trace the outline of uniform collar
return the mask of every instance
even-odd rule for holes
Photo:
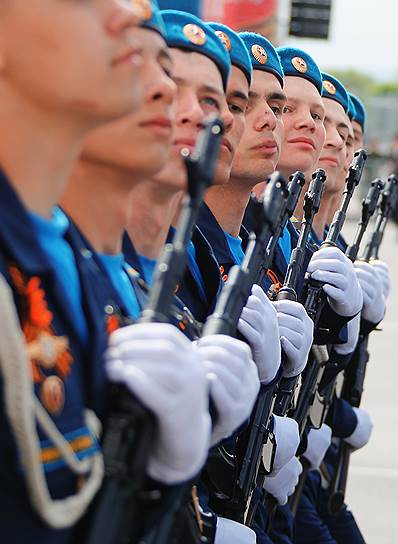
[[[199,213],[199,217],[197,223],[199,227],[209,242],[217,259],[218,263],[224,266],[229,263],[232,267],[235,263],[235,260],[230,249],[223,230],[210,209],[207,204],[203,202]]]
[[[25,207],[4,173],[0,171],[0,214],[1,218],[0,229],[0,238],[7,248],[8,255],[18,263],[28,275],[42,275],[51,271],[51,266],[45,254],[40,247],[35,236],[35,230]]]

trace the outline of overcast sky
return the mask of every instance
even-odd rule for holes
[[[355,68],[374,75],[379,79],[385,80],[398,79],[398,0],[333,0],[332,17],[332,22],[329,41],[292,38],[287,39],[287,43],[301,47],[313,55],[318,64],[324,69],[340,68],[344,69]],[[285,20],[285,29],[287,23],[289,0],[280,0],[281,23]]]

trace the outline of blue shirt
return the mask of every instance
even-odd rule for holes
[[[143,277],[143,278],[148,286],[152,286],[153,281],[153,277],[157,262],[157,260],[155,259],[151,259],[143,255],[139,254],[138,256],[139,262],[141,266]]]
[[[287,226],[285,226],[282,235],[279,239],[278,241],[278,245],[280,248],[286,261],[286,263],[289,263],[291,254],[291,236],[289,230]]]
[[[65,214],[58,208],[54,208],[52,219],[47,219],[33,212],[29,212],[29,217],[33,224],[39,244],[48,257],[54,271],[63,287],[73,313],[76,329],[82,342],[87,346],[88,338],[88,327],[82,304],[82,297],[80,281],[75,259],[73,252],[70,246],[64,238],[64,236],[69,226],[69,221]]]
[[[228,233],[224,232],[228,245],[232,254],[234,258],[235,263],[240,266],[242,264],[244,257],[244,252],[242,248],[242,239],[240,236],[236,237],[234,237]]]
[[[102,254],[98,253],[98,257],[107,272],[111,282],[125,304],[130,316],[136,319],[140,316],[141,310],[133,287],[125,267],[124,255],[122,253],[115,255]]]
[[[187,251],[188,265],[193,276],[197,284],[200,294],[205,301],[207,298],[206,294],[204,281],[201,272],[197,263],[196,248],[191,240],[188,245]]]

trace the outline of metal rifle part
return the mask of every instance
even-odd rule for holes
[[[284,284],[277,296],[277,300],[288,300],[297,301],[297,287],[302,275],[306,252],[306,248],[312,228],[312,224],[315,216],[319,209],[326,179],[325,170],[319,169],[312,176],[312,180],[306,193],[304,199],[304,205],[303,209],[304,213],[297,245],[291,255]],[[291,407],[294,394],[299,383],[301,377],[295,377],[291,378],[282,378],[279,382],[276,389],[276,398],[272,412],[281,416],[285,416]],[[270,513],[270,525],[278,502],[271,495],[265,495],[266,503]],[[250,512],[250,521],[254,518],[257,505],[253,505]],[[262,486],[266,474],[263,474],[258,484]],[[286,357],[284,353],[282,356],[282,366]]]
[[[270,177],[261,200],[254,203],[252,221],[253,227],[241,266],[234,266],[231,270],[227,281],[217,302],[214,313],[207,320],[203,329],[203,336],[211,334],[225,334],[235,336],[239,319],[258,275],[258,271],[264,262],[264,253],[271,240],[279,230],[288,196],[285,179],[276,173]],[[253,444],[249,443],[246,447],[237,483],[224,505],[230,518],[242,521],[260,460],[261,453],[256,453],[251,450]],[[263,444],[263,437],[266,432],[265,426],[261,421],[253,423],[261,437],[261,444]],[[265,266],[269,266],[273,255],[267,252]]]
[[[185,159],[188,177],[188,193],[184,199],[173,242],[166,245],[156,267],[153,283],[149,298],[148,304],[141,317],[141,322],[169,322],[170,318],[169,314],[176,288],[183,276],[185,270],[187,249],[203,198],[205,192],[212,184],[218,158],[223,130],[223,124],[217,117],[208,122],[200,135],[196,146],[191,156]]]
[[[393,174],[388,177],[388,178],[378,204],[378,211],[374,229],[367,242],[364,253],[362,257],[365,261],[378,258],[378,254],[388,220],[394,208],[398,195],[398,179],[397,175]]]
[[[370,220],[376,210],[380,195],[380,194],[384,187],[384,182],[380,179],[376,178],[371,184],[366,197],[362,203],[362,210],[361,219],[358,225],[353,243],[348,247],[345,254],[353,263],[357,258],[361,242],[367,228]]]
[[[249,240],[241,266],[236,265],[231,269],[227,280],[218,299],[214,313],[206,320],[203,330],[203,337],[212,334],[218,334],[235,335],[240,316],[250,294],[257,277],[258,271],[263,262],[265,249],[279,227],[281,215],[281,211],[286,204],[287,196],[287,190],[284,178],[277,173],[272,175],[265,189],[262,200],[254,203],[252,222],[253,222],[253,230],[250,234]]]
[[[153,440],[156,430],[156,422],[154,416],[139,403],[125,386],[113,386],[110,414],[106,422],[103,441],[105,472],[104,480],[96,500],[87,538],[87,544],[124,544],[139,536],[140,522],[137,518],[137,504],[145,477],[148,454],[153,444]],[[154,285],[151,291],[147,307],[140,318],[140,322],[148,323],[157,322],[169,322],[172,304],[176,287],[183,275],[185,269],[186,251],[202,200],[205,191],[212,183],[218,157],[221,137],[223,133],[223,124],[219,119],[215,118],[208,122],[199,137],[194,151],[191,156],[185,159],[188,177],[188,194],[184,202],[173,244],[167,244],[161,257],[154,278]],[[160,541],[167,542],[167,534]]]
[[[281,211],[281,220],[277,231],[270,241],[268,246],[264,254],[264,259],[259,270],[258,275],[256,279],[256,283],[261,286],[268,269],[272,263],[272,259],[269,258],[269,255],[273,255],[277,244],[280,237],[287,224],[288,220],[292,217],[295,210],[305,182],[305,177],[303,173],[298,171],[289,178],[288,189],[288,195],[285,206]]]
[[[342,201],[340,207],[335,214],[326,238],[320,247],[335,247],[345,222],[347,210],[355,189],[359,183],[362,175],[367,155],[364,150],[359,150],[354,155],[354,159],[350,167],[345,183],[345,189],[343,193]],[[313,320],[316,325],[325,304],[326,299],[323,289],[323,282],[311,279],[310,277],[307,283],[307,287],[304,305],[309,315]]]

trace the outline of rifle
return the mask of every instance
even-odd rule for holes
[[[141,530],[140,522],[137,518],[137,503],[144,484],[146,463],[156,429],[156,423],[153,415],[140,404],[125,386],[112,386],[110,414],[106,422],[103,443],[103,451],[105,466],[104,481],[96,500],[95,508],[90,523],[87,544],[123,544],[135,542]],[[185,198],[180,218],[173,243],[166,245],[158,263],[154,278],[154,285],[146,308],[139,322],[169,322],[175,289],[185,270],[186,250],[206,188],[211,185],[216,166],[223,126],[219,119],[215,118],[208,122],[199,137],[194,151],[191,156],[185,159],[188,177],[188,194]]]
[[[280,232],[280,225],[284,218],[284,212],[287,200],[287,190],[285,181],[277,172],[271,176],[260,201],[254,201],[252,221],[253,227],[245,253],[244,259],[241,266],[234,266],[231,270],[227,281],[217,302],[214,313],[208,318],[204,326],[203,335],[216,334],[235,335],[239,318],[258,276],[259,271],[262,267],[271,265],[272,254],[265,251],[275,233]],[[223,501],[223,507],[228,509],[228,515],[235,519],[242,520],[251,489],[246,479],[244,488],[239,477],[237,484],[231,492],[223,495],[229,500]],[[265,426],[260,422],[261,432],[266,433]],[[248,453],[252,462],[252,453]],[[249,467],[245,465],[244,470]]]
[[[352,360],[345,373],[341,397],[349,401],[354,408],[360,406],[364,385],[367,364],[369,360],[368,344],[369,334],[361,334]],[[397,175],[390,175],[385,185],[378,204],[378,212],[375,227],[367,244],[362,258],[367,262],[378,257],[379,250],[387,223],[397,198],[398,180]],[[342,439],[338,448],[336,469],[329,488],[329,494],[328,509],[331,514],[337,514],[344,504],[350,459],[353,448]]]
[[[274,441],[269,429],[269,424],[275,396],[275,391],[260,390],[253,413],[250,430],[242,456],[241,468],[238,478],[238,483],[243,501],[247,504],[257,478],[262,472],[271,473],[274,455]],[[271,239],[264,255],[255,283],[261,285],[267,270],[271,265],[274,252],[279,238],[285,228],[288,221],[292,216],[297,205],[305,180],[304,174],[298,171],[289,178],[287,203],[282,212],[281,219],[274,235]],[[255,513],[255,509],[250,501],[245,520],[246,525],[250,526]],[[261,465],[261,458],[267,434],[269,438],[265,447],[269,453],[268,460],[265,467]],[[244,513],[240,512],[240,520],[244,519]]]
[[[328,406],[327,402],[331,391],[326,392],[319,388],[321,382],[329,360],[329,354],[325,345],[320,344],[312,346],[312,354],[303,373],[304,377],[297,405],[290,414],[298,423],[301,437],[308,422],[314,428],[319,429],[325,419]],[[354,159],[349,169],[340,207],[336,212],[326,238],[320,247],[336,247],[347,215],[347,210],[355,189],[360,182],[367,156],[365,150],[359,150],[354,155]],[[322,282],[309,278],[304,300],[304,305],[309,316],[313,319],[316,339],[319,320],[326,301]],[[295,515],[308,473],[310,469],[309,463],[304,460],[303,465],[303,471],[300,476],[295,492],[289,499],[289,504],[294,515]],[[318,338],[322,337],[326,331],[322,331]]]
[[[284,284],[277,296],[277,300],[292,300],[297,301],[297,288],[301,275],[305,260],[307,243],[311,232],[313,220],[316,214],[319,210],[320,204],[326,178],[325,170],[319,169],[312,176],[312,180],[304,198],[304,215],[300,231],[297,247],[293,250],[288,267]],[[293,396],[299,381],[298,377],[292,378],[282,378],[276,386],[276,398],[275,403],[271,412],[281,416],[286,415],[290,407]],[[278,502],[272,496],[267,495],[266,500],[271,520]],[[259,503],[250,505],[246,520],[246,524],[250,525],[255,515]],[[258,485],[262,487],[266,473],[263,472],[259,477]],[[282,355],[282,366],[286,356]]]

